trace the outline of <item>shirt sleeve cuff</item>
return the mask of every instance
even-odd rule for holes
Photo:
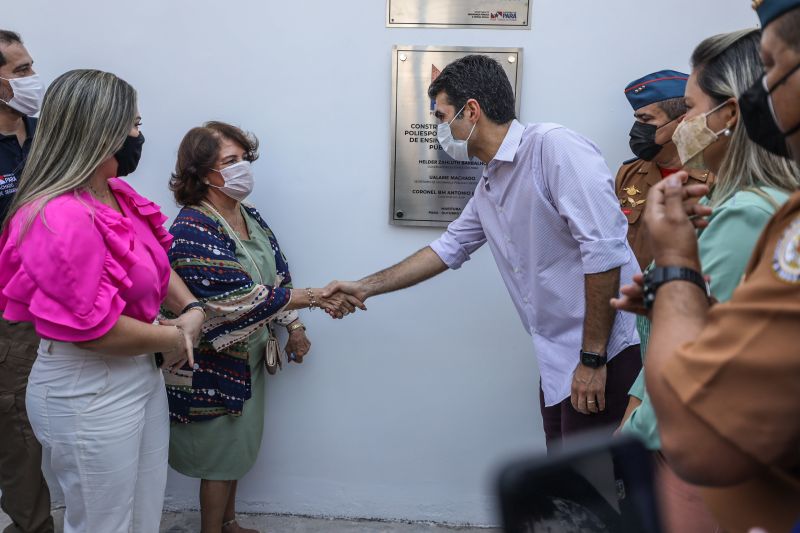
[[[282,326],[289,326],[293,322],[299,319],[299,314],[297,310],[293,310],[289,311],[281,311],[276,317],[275,321]]]
[[[632,396],[640,400],[644,399],[645,386],[644,375],[644,369],[642,369],[639,374],[636,380],[632,386],[629,391],[629,396]]]
[[[605,272],[624,265],[628,263],[631,259],[631,253],[624,239],[607,239],[583,243],[580,247],[584,274],[593,274]]]
[[[431,248],[450,269],[458,269],[470,258],[469,254],[465,248],[448,234],[446,233],[430,244]]]

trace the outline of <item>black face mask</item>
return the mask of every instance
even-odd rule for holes
[[[792,158],[786,139],[800,130],[800,123],[783,133],[777,123],[772,105],[770,96],[776,89],[782,85],[800,68],[799,63],[774,85],[771,89],[767,89],[765,76],[759,80],[739,98],[739,105],[747,133],[751,140],[768,151],[783,158]]]
[[[119,177],[128,175],[135,171],[141,158],[142,150],[142,146],[145,142],[144,135],[140,132],[138,136],[134,137],[130,135],[126,137],[122,147],[113,155],[118,163],[118,167],[117,176]]]
[[[662,150],[664,145],[657,144],[655,140],[656,136],[658,130],[672,123],[674,119],[659,127],[641,122],[635,122],[630,132],[630,140],[629,144],[632,151],[638,158],[647,161],[652,161]]]

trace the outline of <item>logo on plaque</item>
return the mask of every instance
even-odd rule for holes
[[[530,0],[387,0],[387,27],[471,28],[516,29],[530,29]]]

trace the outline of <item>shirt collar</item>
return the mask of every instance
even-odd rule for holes
[[[26,143],[30,142],[35,132],[37,121],[37,119],[29,116],[24,116],[23,119],[25,127],[26,133]],[[0,132],[0,141],[12,138],[16,140],[16,134],[5,135]]]
[[[511,124],[509,129],[499,149],[493,159],[498,161],[513,162],[515,156],[520,145],[525,128],[518,120],[514,119]]]

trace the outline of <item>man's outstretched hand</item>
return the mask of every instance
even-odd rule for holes
[[[322,301],[322,306],[332,318],[340,319],[349,314],[353,313],[358,309],[366,312],[367,309],[363,302],[367,299],[366,291],[360,288],[358,282],[346,282],[334,281],[324,288],[320,294]]]

